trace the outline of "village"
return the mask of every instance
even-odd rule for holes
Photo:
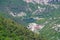
[[[35,2],[39,4],[48,4],[50,2],[60,2],[60,0],[24,0],[25,2],[30,3],[30,2],[33,3]]]
[[[35,3],[42,4],[42,3],[46,4],[50,1],[52,0],[24,0],[25,2],[30,3],[31,2],[32,3],[37,2]]]

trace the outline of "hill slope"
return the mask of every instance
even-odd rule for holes
[[[8,19],[1,17],[0,18],[0,40],[44,40],[42,39],[41,39],[39,34],[36,34],[30,31],[26,28],[21,25],[18,24],[9,19]]]

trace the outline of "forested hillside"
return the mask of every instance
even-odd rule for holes
[[[41,35],[34,33],[31,31],[30,31],[22,25],[20,24],[18,24],[11,20],[3,17],[0,17],[0,40],[45,40],[45,38],[39,36]]]

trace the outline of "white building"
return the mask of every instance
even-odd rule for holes
[[[38,20],[44,19],[45,18],[34,17],[33,18],[33,19]]]
[[[27,15],[26,14],[25,12],[21,12],[17,14],[18,17],[22,17]]]
[[[32,0],[22,0],[28,3],[32,2]]]
[[[10,16],[11,15],[14,17],[21,17],[26,16],[26,13],[25,12],[21,12],[17,14],[12,12],[10,12]]]
[[[39,25],[35,23],[29,23],[28,27],[26,27],[32,31],[36,31],[41,29],[45,26],[41,25]]]
[[[12,12],[10,12],[10,16],[11,15],[14,17],[16,17],[16,14],[15,16],[16,12],[15,14]]]

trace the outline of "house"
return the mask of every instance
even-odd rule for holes
[[[35,31],[40,30],[45,26],[34,23],[29,23],[28,27],[26,27],[32,31]]]
[[[32,2],[32,0],[23,0],[28,3]]]
[[[16,17],[16,12],[15,14],[12,12],[10,12],[10,16],[11,15],[14,17]]]

